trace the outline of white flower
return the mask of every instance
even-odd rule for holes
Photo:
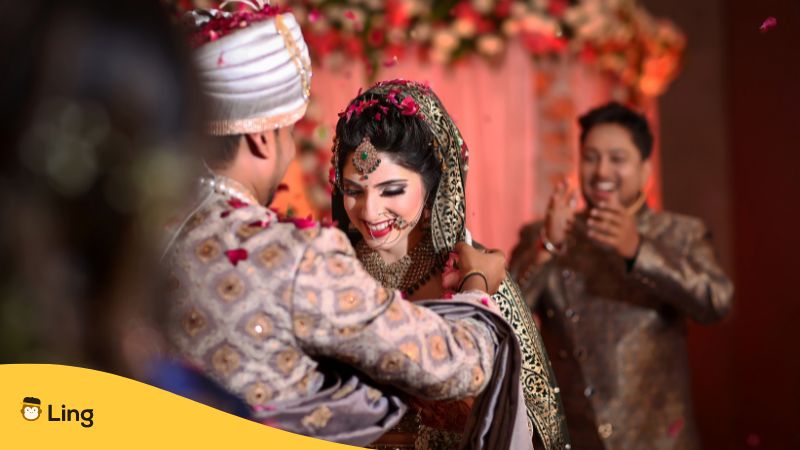
[[[501,27],[504,34],[509,37],[513,37],[517,35],[520,31],[520,25],[518,21],[514,19],[508,19],[503,22]]]
[[[495,0],[472,0],[472,5],[475,10],[482,14],[486,14],[492,11],[495,4]]]
[[[421,22],[413,28],[410,34],[413,39],[419,42],[423,42],[429,40],[432,34],[432,28],[429,24],[425,22]]]
[[[436,63],[444,64],[448,62],[450,58],[450,51],[443,51],[439,49],[432,48],[429,55],[431,60]]]
[[[378,11],[382,10],[384,5],[383,6],[384,1],[382,0],[367,0],[365,3],[368,8],[374,11]]]
[[[475,23],[471,19],[461,18],[457,18],[453,24],[453,29],[457,35],[465,38],[469,38],[475,35],[476,29]]]
[[[404,29],[398,28],[390,28],[387,33],[387,40],[394,44],[402,44],[406,39],[406,33]]]
[[[434,48],[436,50],[448,53],[455,49],[458,45],[459,39],[454,33],[447,29],[440,29],[435,32],[432,43]]]
[[[479,52],[487,56],[495,56],[502,52],[504,47],[504,42],[499,36],[492,34],[482,36],[478,39],[477,46]]]
[[[532,12],[524,17],[521,22],[521,27],[523,31],[530,33],[537,33],[549,36],[555,36],[559,30],[559,26],[557,21],[550,17],[543,16]]]
[[[403,5],[409,17],[413,17],[418,15],[422,15],[430,10],[430,5],[424,4],[419,0],[404,0]]]
[[[511,17],[518,18],[522,17],[528,13],[528,7],[524,3],[518,2],[514,2],[511,7],[510,12]]]

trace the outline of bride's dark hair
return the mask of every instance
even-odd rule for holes
[[[352,103],[357,104],[362,101],[378,100],[378,102],[358,112],[354,111],[348,119],[346,114],[339,118],[336,128],[336,135],[339,141],[338,148],[338,171],[342,174],[343,167],[365,136],[369,137],[372,143],[378,151],[387,154],[393,162],[407,169],[419,173],[422,177],[426,193],[430,193],[436,189],[441,175],[441,169],[432,146],[434,137],[428,125],[417,115],[405,115],[395,106],[382,96],[376,96],[370,93],[365,93],[355,99]]]

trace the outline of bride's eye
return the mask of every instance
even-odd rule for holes
[[[390,197],[402,195],[404,194],[406,190],[404,187],[400,189],[386,190],[382,192],[382,196],[386,197]]]
[[[355,197],[361,194],[362,192],[361,190],[355,189],[344,188],[342,193],[346,196],[351,197]]]

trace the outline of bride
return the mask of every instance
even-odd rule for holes
[[[445,297],[449,292],[458,290],[457,262],[451,252],[457,242],[470,239],[466,226],[465,181],[468,151],[459,131],[438,98],[427,86],[407,80],[393,80],[379,83],[353,99],[338,120],[334,147],[332,178],[335,187],[332,202],[334,218],[350,238],[365,269],[388,288],[398,288],[410,301]],[[515,330],[522,349],[522,371],[520,379],[535,448],[558,449],[569,448],[562,406],[551,367],[540,337],[517,285],[508,276],[491,300]],[[462,431],[469,415],[471,398],[456,402],[415,402],[415,413],[409,413],[396,429],[379,440],[376,448],[457,449]],[[469,272],[464,277],[484,277],[480,272]]]

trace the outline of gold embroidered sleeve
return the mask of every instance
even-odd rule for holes
[[[685,245],[678,244],[683,240],[674,233],[653,237],[643,237],[631,274],[639,282],[652,289],[663,301],[672,305],[685,313],[698,322],[706,323],[721,319],[732,307],[733,285],[717,263],[708,231],[702,223],[697,222],[690,225],[684,226],[682,232],[690,236]]]
[[[483,325],[471,319],[448,321],[428,309],[403,300],[398,292],[388,290],[366,273],[348,245],[337,245],[344,234],[329,233],[310,245],[305,252],[297,274],[293,296],[293,313],[294,333],[310,353],[331,357],[352,365],[377,380],[393,384],[416,396],[432,399],[450,399],[476,395],[483,390],[491,374],[495,350],[495,336]],[[457,300],[480,302],[482,294],[466,293],[455,296]]]

